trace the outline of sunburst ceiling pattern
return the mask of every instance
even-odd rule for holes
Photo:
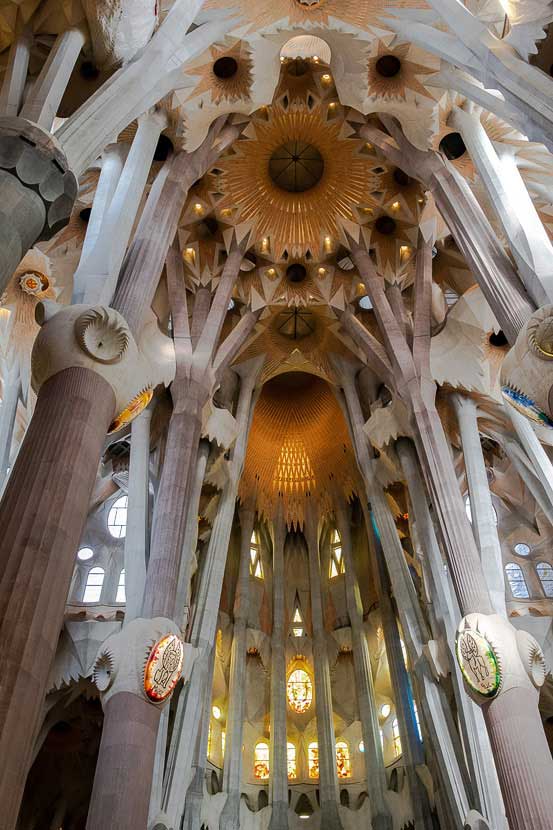
[[[257,492],[259,514],[269,517],[274,515],[277,497],[282,496],[286,522],[292,526],[301,526],[303,522],[306,496],[316,499],[322,512],[331,509],[333,489],[339,488],[347,498],[357,489],[357,472],[348,432],[341,410],[328,384],[320,378],[299,371],[282,375],[265,384],[255,409],[248,446],[245,466],[240,487],[243,494]]]

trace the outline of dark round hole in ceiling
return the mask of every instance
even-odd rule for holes
[[[489,337],[489,342],[492,346],[499,347],[503,347],[509,345],[508,341],[503,331],[499,329],[498,333],[492,332]]]
[[[402,170],[399,168],[395,168],[393,175],[394,181],[399,185],[403,187],[407,187],[411,181],[410,177]]]
[[[304,58],[297,57],[287,63],[287,73],[290,75],[299,77],[304,75],[308,72],[309,68],[309,64]]]
[[[89,221],[91,213],[91,207],[87,207],[82,209],[79,214],[80,218],[86,223]]]
[[[384,215],[377,218],[375,222],[375,229],[381,234],[386,235],[390,235],[394,232],[396,228],[396,224],[395,220],[391,216]]]
[[[238,72],[238,62],[233,57],[225,56],[216,60],[213,65],[213,71],[216,77],[220,79],[225,80],[232,78]]]
[[[290,282],[295,283],[299,283],[303,281],[306,277],[307,273],[305,266],[300,263],[294,263],[287,267],[286,274],[287,278]]]
[[[154,154],[154,161],[162,162],[166,160],[173,151],[173,144],[169,137],[162,133],[159,137],[156,148]]]
[[[466,151],[466,146],[459,132],[454,132],[448,134],[441,139],[439,146],[440,151],[450,160],[454,160],[460,158]]]
[[[401,68],[401,62],[395,55],[389,54],[379,58],[376,63],[376,70],[382,77],[391,78],[398,74]]]
[[[315,186],[320,180],[324,171],[324,161],[319,151],[313,145],[297,140],[291,140],[277,148],[273,153],[269,162],[269,174],[273,182],[281,188],[289,192],[304,192]]]
[[[100,76],[100,71],[93,62],[89,61],[83,61],[80,67],[80,74],[82,78],[90,81],[95,80]]]

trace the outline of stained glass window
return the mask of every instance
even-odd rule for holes
[[[394,718],[392,725],[392,734],[394,755],[397,759],[402,754],[401,739],[399,730],[398,719]]]
[[[211,758],[212,750],[212,726],[210,722],[208,731],[207,752],[207,758],[209,759]]]
[[[315,779],[319,777],[319,763],[318,742],[311,742],[308,747],[308,766],[309,778],[313,778]]]
[[[257,532],[253,531],[250,544],[250,574],[258,578],[263,579],[264,577],[260,553],[259,538]]]
[[[509,563],[504,567],[513,597],[518,598],[529,598],[529,592],[521,567],[515,563]]]
[[[553,568],[549,563],[543,562],[537,563],[536,570],[538,575],[544,592],[546,597],[553,597]]]
[[[344,562],[342,552],[342,548],[340,536],[337,530],[333,530],[331,537],[331,546],[330,569],[329,577],[332,578],[344,573]]]
[[[292,632],[295,637],[302,637],[304,634],[304,625],[302,615],[298,605],[296,606],[292,620]]]
[[[420,723],[420,718],[418,712],[417,706],[415,702],[413,702],[413,706],[416,724],[418,733],[419,739],[422,743],[423,739]]]
[[[116,538],[124,538],[126,534],[127,518],[127,513],[128,499],[127,495],[123,495],[116,500],[109,511],[107,521],[108,529],[111,535]]]
[[[225,750],[226,738],[226,732],[222,729],[221,736],[221,751],[223,759],[224,759]]]
[[[116,598],[117,603],[126,603],[125,578],[125,569],[122,569],[120,573],[117,589]]]
[[[303,669],[297,669],[290,674],[287,685],[287,692],[288,702],[291,708],[298,713],[304,713],[310,706],[312,701],[313,691],[312,682],[310,676]]]
[[[77,554],[77,558],[81,561],[86,561],[92,558],[94,554],[93,550],[89,547],[84,547],[79,550]]]
[[[93,567],[88,573],[83,598],[83,602],[88,603],[96,603],[100,601],[104,577],[104,570],[100,567]]]
[[[289,779],[296,779],[297,775],[296,752],[296,748],[294,744],[288,741],[287,746],[287,773]]]
[[[514,546],[514,551],[517,555],[522,556],[528,556],[531,550],[529,545],[525,543],[516,543]]]
[[[351,774],[351,764],[349,754],[349,749],[348,745],[345,741],[341,740],[336,743],[336,758],[337,774],[339,778],[348,778]]]
[[[256,779],[267,779],[269,776],[269,746],[266,742],[262,741],[256,744],[254,751],[254,775]]]

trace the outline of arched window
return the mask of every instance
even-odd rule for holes
[[[390,714],[391,712],[391,708],[390,704],[386,703],[384,703],[380,706],[379,713],[380,717],[384,720],[386,720]]]
[[[380,740],[382,752],[384,751],[384,734],[382,729],[379,729],[380,736]]]
[[[331,540],[331,546],[330,569],[329,576],[332,578],[344,573],[344,565],[341,540],[340,535],[336,529],[332,531]]]
[[[254,751],[254,775],[256,779],[267,779],[269,776],[269,746],[265,741],[261,741],[256,744]]]
[[[514,545],[514,551],[517,555],[525,557],[529,555],[531,550],[529,545],[523,542],[519,542]]]
[[[536,570],[546,597],[553,597],[553,568],[549,563],[541,562],[536,565]]]
[[[221,750],[222,758],[224,759],[225,752],[226,738],[226,733],[223,729],[221,732]]]
[[[305,632],[304,623],[301,611],[296,597],[296,604],[292,620],[292,633],[294,637],[303,637]]]
[[[400,733],[399,730],[398,719],[394,718],[392,725],[392,735],[394,756],[397,758],[401,756],[402,752]]]
[[[313,693],[313,688],[310,676],[303,669],[297,669],[290,674],[287,684],[287,695],[290,708],[300,714],[308,710],[311,704]]]
[[[358,745],[359,752],[364,753],[365,749],[363,740],[361,740]]]
[[[336,742],[335,752],[336,750],[336,760],[337,774],[339,778],[346,778],[351,776],[351,764],[349,754],[349,749],[348,744],[343,740],[341,740]]]
[[[100,567],[94,567],[89,570],[83,596],[83,602],[88,603],[96,603],[100,601],[104,577],[104,569]]]
[[[127,518],[127,513],[128,499],[127,495],[123,495],[114,502],[108,514],[107,524],[110,534],[115,538],[124,538],[126,534]]]
[[[120,573],[117,589],[116,598],[117,603],[126,603],[125,578],[125,569],[122,569]]]
[[[504,567],[513,597],[518,598],[529,598],[529,592],[521,567],[515,563],[509,563]]]
[[[296,752],[296,748],[294,744],[290,742],[287,742],[287,769],[288,779],[296,779],[297,775]]]
[[[82,547],[77,553],[77,558],[81,561],[86,561],[91,559],[94,555],[93,550],[89,547]]]
[[[251,537],[250,548],[250,573],[251,575],[260,579],[264,578],[261,560],[259,538],[257,531],[254,530]]]
[[[208,761],[211,757],[212,753],[212,725],[210,722],[208,730],[207,751],[207,757]]]
[[[309,778],[315,779],[319,777],[319,763],[318,742],[311,742],[308,747],[308,768]]]

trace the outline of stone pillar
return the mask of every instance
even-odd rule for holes
[[[497,529],[497,522],[491,498],[480,438],[477,415],[477,404],[475,400],[460,394],[453,394],[451,398],[459,426],[470,501],[473,531],[479,550],[486,581],[494,609],[496,613],[506,616],[504,575],[502,554]]]
[[[46,381],[40,389],[35,410],[0,504],[0,524],[2,531],[0,542],[0,671],[4,680],[0,713],[2,749],[4,760],[0,774],[0,788],[4,827],[9,830],[15,825],[31,756],[34,737],[42,711],[50,665],[56,650],[78,545],[82,534],[106,432],[114,413],[115,399],[110,384],[92,370],[76,367],[63,370]]]
[[[553,465],[539,440],[529,420],[520,413],[511,405],[506,405],[506,410],[521,444],[532,464],[534,472],[542,486],[552,509],[553,507]]]
[[[146,562],[149,545],[149,473],[151,408],[147,407],[132,423],[128,487],[128,503],[127,526],[124,548],[125,586],[126,606],[124,623],[126,624],[140,615],[142,606],[146,576]]]
[[[408,489],[411,507],[415,517],[417,531],[427,559],[431,578],[432,597],[435,607],[439,606],[449,648],[451,671],[459,719],[474,797],[473,805],[486,817],[494,830],[506,830],[505,813],[490,744],[480,708],[466,695],[459,666],[455,658],[455,642],[457,623],[460,613],[449,575],[439,547],[427,500],[424,482],[419,470],[415,447],[409,439],[402,438],[397,441],[395,446]]]
[[[48,239],[67,223],[77,194],[77,180],[69,168],[63,151],[56,139],[35,125],[21,118],[0,117],[0,294],[2,293],[21,259],[39,239]]]
[[[323,610],[319,547],[318,522],[315,505],[311,504],[306,496],[305,536],[308,549],[312,623],[313,655],[319,761],[319,786],[321,817],[321,830],[341,830],[342,826],[337,807],[339,802],[334,729],[330,672]]]
[[[32,34],[30,29],[25,29],[12,44],[8,59],[8,63],[0,93],[0,116],[15,117],[19,114],[24,92],[32,43]]]
[[[280,498],[273,528],[273,566],[272,571],[273,607],[273,622],[271,644],[270,753],[270,773],[269,796],[272,809],[269,830],[288,830],[288,783],[287,750],[286,673],[286,661],[285,644],[286,638],[285,621],[284,570],[284,548],[286,537],[286,527]]]
[[[346,504],[340,502],[336,508],[336,518],[341,540],[345,571],[346,599],[352,634],[353,655],[356,681],[356,689],[365,751],[364,756],[366,768],[367,789],[369,797],[373,830],[392,830],[392,819],[385,797],[387,786],[386,774],[384,764],[370,658],[366,636],[363,627],[363,607],[354,563],[349,518]]]
[[[223,790],[227,795],[226,801],[221,813],[219,825],[220,830],[239,830],[240,795],[242,770],[242,752],[244,717],[245,708],[247,627],[248,619],[250,587],[250,547],[255,515],[253,507],[249,506],[240,508],[241,543],[239,571],[234,608],[234,627],[230,671],[225,754],[223,777]]]
[[[390,582],[380,547],[377,543],[374,547],[374,556],[373,569],[377,590],[387,657],[396,708],[402,749],[403,763],[408,780],[416,828],[431,830],[434,825],[427,792],[417,774],[417,768],[425,764],[425,753],[417,726],[411,685],[405,664],[398,626],[392,599]]]
[[[521,278],[529,294],[538,306],[551,302],[553,298],[553,248],[514,162],[508,158],[500,159],[480,120],[480,109],[467,102],[466,106],[472,107],[473,111],[454,107],[448,122],[460,132],[474,164],[487,190],[490,202],[502,225]]]
[[[21,385],[19,372],[16,368],[14,373],[15,377],[10,374],[4,378],[3,396],[0,409],[0,496],[1,496],[8,474],[13,434]]]
[[[51,130],[61,101],[66,89],[80,52],[86,41],[85,28],[71,28],[59,34],[41,71],[34,83],[20,113],[21,117],[33,123],[47,131]]]
[[[146,113],[138,119],[138,127],[115,190],[103,217],[99,242],[81,263],[78,270],[78,283],[74,290],[74,301],[89,303],[110,303],[116,288],[117,280],[141,201],[160,133],[167,123],[166,115],[162,112],[154,109]]]

